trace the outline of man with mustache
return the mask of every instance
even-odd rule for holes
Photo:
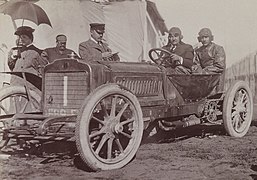
[[[167,45],[162,48],[169,51],[172,55],[169,58],[170,67],[167,69],[170,74],[190,74],[191,72],[191,68],[193,64],[194,52],[193,48],[191,45],[187,44],[182,41],[183,37],[181,30],[177,27],[173,27],[169,30],[168,43]]]
[[[71,56],[77,57],[76,53],[73,50],[66,48],[67,38],[64,34],[60,34],[56,36],[56,47],[48,48],[43,51],[41,55],[45,59],[50,63],[57,59],[66,58],[73,57]]]
[[[119,61],[119,58],[117,54],[118,53],[112,54],[112,50],[109,47],[107,43],[103,41],[103,36],[105,32],[105,24],[99,23],[91,23],[90,26],[90,32],[91,38],[86,41],[79,44],[79,54],[82,60],[87,61],[100,61],[104,60],[109,61]]]

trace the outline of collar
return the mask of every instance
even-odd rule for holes
[[[30,44],[24,47],[29,47],[33,45],[33,43]]]
[[[95,38],[90,37],[91,40],[97,44],[99,43],[94,39]]]
[[[206,46],[203,47],[208,48],[212,46],[213,46],[213,44],[215,43],[211,42]]]

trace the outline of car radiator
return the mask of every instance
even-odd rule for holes
[[[45,74],[44,87],[44,114],[49,115],[76,115],[82,104],[85,98],[89,93],[89,78],[87,72],[49,72]]]

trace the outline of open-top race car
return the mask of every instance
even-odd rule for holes
[[[220,83],[220,74],[208,74],[204,75],[194,74],[187,75],[181,74],[168,74],[166,68],[161,66],[166,63],[167,52],[157,49],[151,49],[150,54],[151,59],[161,65],[146,63],[118,62],[97,61],[93,62],[84,62],[75,58],[58,59],[45,67],[41,85],[34,83],[42,80],[35,80],[33,76],[27,73],[12,73],[22,76],[26,83],[24,87],[12,86],[3,88],[0,92],[1,110],[0,120],[3,124],[1,133],[3,146],[8,146],[11,138],[18,142],[28,143],[32,140],[41,143],[52,141],[67,141],[75,143],[79,154],[84,163],[93,170],[107,170],[121,168],[130,162],[135,155],[140,145],[143,135],[143,131],[154,121],[163,130],[173,130],[179,127],[186,127],[199,124],[210,123],[224,125],[226,131],[230,136],[241,137],[246,134],[251,123],[253,110],[252,94],[247,84],[242,81],[236,81],[225,92],[215,89]],[[26,84],[34,84],[34,90]],[[21,105],[16,108],[16,103]]]

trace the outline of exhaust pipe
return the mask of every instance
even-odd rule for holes
[[[184,119],[184,120],[169,122],[164,120],[158,121],[159,127],[163,130],[167,131],[174,130],[179,128],[183,128],[191,126],[197,125],[202,123],[200,118],[198,118],[194,116],[189,116],[189,117]]]

